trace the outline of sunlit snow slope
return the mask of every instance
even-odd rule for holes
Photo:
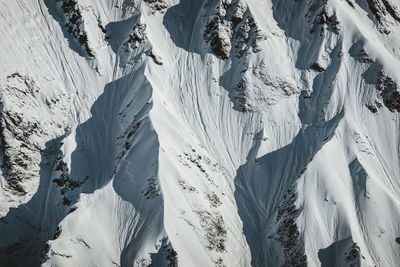
[[[400,266],[400,1],[394,0],[0,0],[0,266],[227,266]]]

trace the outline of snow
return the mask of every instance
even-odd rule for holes
[[[79,31],[87,35],[91,57],[83,46],[66,28],[61,3],[45,0],[17,0],[12,2],[0,1],[0,52],[1,132],[2,136],[0,190],[0,265],[13,264],[20,266],[135,266],[161,265],[198,266],[275,266],[292,261],[292,266],[304,256],[309,266],[397,266],[399,259],[400,178],[399,113],[388,109],[378,86],[378,75],[381,70],[396,83],[400,83],[398,42],[400,37],[399,24],[387,13],[386,24],[378,27],[366,4],[356,0],[354,9],[346,1],[232,0],[223,6],[222,1],[166,0],[157,2],[133,0],[78,0],[76,8],[81,14]],[[229,59],[221,59],[203,35],[207,23],[222,13],[217,31]],[[239,7],[236,16],[254,19],[256,29],[232,28],[229,5]],[[337,15],[339,32],[332,28],[332,21],[320,22],[323,9],[328,17]],[[12,173],[18,175],[23,193],[10,187]],[[381,103],[374,114],[366,105]],[[243,47],[253,47],[252,41],[258,44],[240,56]],[[361,48],[369,60],[357,58]],[[241,33],[248,43],[235,40]],[[379,27],[391,30],[389,34],[383,33]],[[251,35],[249,30],[258,30],[258,35]]]

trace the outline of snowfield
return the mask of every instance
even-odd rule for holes
[[[13,0],[0,0],[0,266],[185,266],[226,266],[398,266],[400,261],[400,46],[400,0]]]

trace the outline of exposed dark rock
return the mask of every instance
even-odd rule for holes
[[[385,7],[387,12],[392,16],[392,18],[398,22],[400,22],[400,16],[396,8],[392,6],[388,0],[382,0],[382,4],[383,3]]]
[[[181,187],[184,190],[188,190],[190,192],[198,192],[196,188],[192,186],[187,184],[185,180],[179,180],[178,183]]]
[[[200,211],[196,212],[200,219],[200,224],[202,228],[205,232],[205,237],[208,243],[207,245],[207,249],[216,251],[221,253],[226,251],[225,242],[226,244],[227,233],[224,221],[222,216],[218,212]]]
[[[359,245],[358,247],[357,243],[354,243],[345,253],[345,261],[347,264],[347,266],[352,267],[360,266],[360,257],[361,257]]]
[[[210,43],[210,47],[216,56],[224,60],[228,59],[229,55],[230,45],[229,41],[223,36],[221,34],[219,30],[219,23],[222,19],[221,15],[217,15],[214,19],[207,22],[203,36],[206,41],[206,42]]]
[[[340,31],[340,23],[337,16],[335,14],[330,16],[328,15],[326,7],[324,7],[317,17],[316,19],[316,23],[323,26],[321,29],[321,35],[323,35],[325,31],[325,29],[330,27],[332,28],[334,33],[338,34]]]
[[[375,22],[379,31],[383,33],[388,34],[391,32],[388,28],[388,24],[390,20],[390,18],[395,22],[399,23],[400,21],[400,16],[398,12],[395,7],[393,7],[389,1],[385,0],[366,0],[370,11],[374,17],[375,18]]]
[[[91,249],[91,246],[82,238],[76,238],[77,241],[85,246],[86,248]]]
[[[167,8],[168,8],[168,4],[163,0],[144,0],[144,1],[149,7],[152,11],[153,15],[156,12],[164,13]]]
[[[282,266],[290,266],[307,267],[307,257],[305,253],[304,246],[301,241],[300,235],[295,221],[299,215],[300,211],[296,208],[295,203],[297,196],[294,188],[290,187],[284,197],[281,203],[278,208],[276,219],[278,223],[277,233],[277,237],[274,237],[281,245],[283,248],[283,255]]]
[[[246,79],[242,77],[234,88],[234,94],[235,92],[234,99],[237,100],[242,111],[243,112],[245,112],[252,111],[251,107],[247,100],[246,91]]]
[[[346,0],[347,3],[354,9],[355,9],[355,6],[353,2],[351,1],[353,0]]]
[[[378,76],[377,89],[381,92],[380,95],[382,96],[384,105],[390,110],[390,111],[395,112],[395,111],[400,112],[400,96],[399,87],[396,82],[386,75],[385,73],[381,72]]]
[[[212,194],[208,194],[207,197],[210,203],[211,207],[215,207],[214,208],[218,207],[222,205],[222,203],[219,197],[213,192]]]
[[[122,150],[120,154],[117,158],[118,162],[118,164],[121,160],[126,154],[130,148],[130,144],[132,136],[133,136],[140,127],[141,124],[134,119],[133,120],[130,125],[125,131],[123,135],[118,138],[126,140],[124,141]]]
[[[3,176],[6,180],[10,189],[17,195],[25,195],[26,193],[23,183],[34,177],[32,168],[35,164],[39,164],[39,160],[41,148],[31,140],[31,136],[36,135],[43,135],[43,130],[38,122],[25,121],[23,114],[9,111],[3,111],[0,120],[0,137],[1,141],[0,145],[1,157],[1,163],[0,167],[2,170]]]
[[[362,63],[374,63],[374,61],[364,49],[362,49],[357,53],[356,57],[357,55],[357,60]]]
[[[385,13],[382,6],[380,1],[374,0],[367,0],[368,6],[371,12],[372,12],[376,19],[378,23],[382,24],[383,22],[383,18],[385,15]]]
[[[312,25],[309,33],[313,33],[319,29],[320,35],[323,36],[326,30],[339,34],[341,28],[339,19],[335,13],[331,14],[328,13],[327,0],[319,1],[320,0],[311,2],[306,16],[308,20]]]
[[[44,247],[41,253],[40,263],[42,264],[46,262],[49,259],[48,254],[50,250],[50,246],[47,242],[44,246]]]
[[[244,15],[239,24],[234,29],[232,38],[233,38],[232,43],[236,50],[235,56],[239,58],[249,53],[250,51],[256,53],[260,51],[259,44],[260,40],[261,41],[267,38],[262,34],[249,10],[247,10]]]
[[[215,262],[215,266],[218,267],[228,267],[223,263],[223,259],[221,258],[217,258],[219,259]]]
[[[86,52],[90,57],[94,57],[94,55],[88,44],[88,38],[87,34],[84,29],[83,22],[83,18],[81,13],[79,7],[77,0],[62,0],[61,4],[61,8],[65,16],[66,21],[65,25],[69,33],[84,47]]]
[[[316,62],[310,65],[311,70],[312,69],[319,72],[324,72],[326,69],[319,64],[320,63]]]
[[[147,199],[153,199],[160,195],[159,190],[159,186],[157,180],[154,178],[156,177],[152,177],[147,179],[147,186],[145,190],[143,191],[142,192],[146,198]]]
[[[394,91],[385,101],[385,106],[387,106],[392,112],[395,111],[400,112],[400,92],[398,91]]]
[[[163,65],[162,59],[158,56],[156,56],[152,50],[151,50],[148,55],[149,55],[150,58],[152,58],[153,62],[157,64],[158,65]]]
[[[100,21],[98,22],[98,26],[105,35],[107,32],[107,31],[104,27]]]
[[[81,181],[76,181],[71,179],[69,175],[69,169],[67,165],[63,160],[62,157],[62,156],[61,152],[57,158],[55,170],[56,173],[59,174],[59,177],[52,180],[56,185],[59,189],[62,196],[62,201],[63,205],[68,206],[70,206],[72,202],[68,197],[68,193],[82,186],[89,178],[89,176],[87,176]]]
[[[366,106],[371,112],[375,114],[375,113],[379,112],[378,111],[382,106],[382,104],[380,102],[376,101],[375,100],[374,104],[366,104]]]
[[[136,49],[139,45],[139,44],[143,42],[147,39],[146,32],[146,24],[141,24],[139,23],[134,26],[128,40],[123,44],[124,47],[127,52],[131,49]]]
[[[53,250],[50,251],[51,255],[54,255],[66,258],[71,258],[72,256],[72,255],[61,253],[59,253]]]
[[[203,35],[204,40],[209,44],[212,51],[216,56],[224,60],[228,59],[232,52],[238,58],[251,52],[257,53],[261,50],[258,45],[260,41],[266,38],[261,32],[256,23],[253,16],[248,8],[240,1],[235,1],[231,3],[224,2],[219,3],[215,11],[206,23]]]
[[[71,200],[69,199],[65,196],[63,198],[63,205],[68,206],[72,205],[71,204]]]
[[[60,226],[58,226],[56,230],[56,231],[53,236],[53,240],[57,239],[61,234],[62,230]]]
[[[148,266],[152,267],[163,266],[173,267],[177,267],[178,265],[178,256],[177,252],[173,249],[171,242],[169,241],[168,237],[164,237],[156,244],[156,248],[159,251],[155,254],[151,254],[151,259],[152,263]]]
[[[73,212],[78,208],[76,207],[72,207],[68,212],[68,214],[72,213]]]
[[[163,249],[167,254],[166,258],[168,262],[168,267],[176,267],[178,263],[177,258],[178,254],[177,253],[174,249],[169,246],[163,246]]]

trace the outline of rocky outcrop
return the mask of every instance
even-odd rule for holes
[[[15,72],[2,79],[0,78],[0,157],[1,163],[0,168],[5,182],[4,186],[7,203],[11,207],[23,196],[31,196],[37,188],[40,178],[40,172],[45,154],[46,142],[60,134],[61,135],[65,132],[66,124],[65,120],[66,112],[64,105],[68,105],[70,98],[65,94],[58,93],[58,88],[54,88],[51,95],[44,95],[38,85],[31,77],[22,74],[18,72]]]
[[[309,5],[308,12],[306,16],[311,24],[310,33],[313,33],[319,31],[320,35],[323,36],[327,30],[339,35],[341,28],[340,22],[338,16],[334,13],[328,11],[327,0],[323,1],[312,1]]]
[[[85,181],[89,179],[89,176],[87,176],[80,181],[73,180],[70,178],[68,165],[64,162],[62,153],[60,152],[57,158],[56,165],[54,172],[57,176],[57,177],[52,180],[56,185],[59,190],[62,197],[62,204],[66,206],[70,206],[72,202],[70,197],[68,196],[70,191],[72,191],[77,188],[81,187],[85,182]]]
[[[297,225],[295,220],[299,216],[300,210],[296,207],[295,203],[297,196],[294,188],[290,187],[284,197],[281,203],[278,208],[276,219],[278,223],[277,233],[277,237],[275,238],[280,244],[283,248],[283,256],[281,264],[283,266],[290,266],[307,267],[307,257],[305,253],[304,246],[301,241],[301,239]]]
[[[362,48],[363,49],[359,50],[356,56],[357,61],[359,61],[361,63],[374,63],[374,61],[366,51]]]
[[[43,134],[43,131],[39,122],[26,121],[21,113],[13,113],[9,111],[4,111],[0,121],[0,127],[1,143],[0,147],[2,156],[1,167],[3,175],[7,181],[10,189],[15,193],[19,195],[24,195],[27,193],[23,184],[30,179],[39,175],[38,165],[40,162],[40,155],[41,149],[39,145],[34,143],[31,137],[34,135],[39,136]]]
[[[314,70],[318,72],[324,72],[326,69],[319,64],[318,62],[315,62],[310,65],[310,69]]]
[[[155,64],[159,65],[163,65],[162,59],[161,57],[156,55],[152,49],[151,51],[150,51],[147,53],[150,58],[152,59]]]
[[[164,13],[165,11],[169,6],[164,0],[144,0],[144,1],[148,6],[153,14],[157,12]]]
[[[366,104],[366,106],[371,112],[375,114],[375,112],[376,114],[381,107],[382,109],[382,104],[379,102],[375,100],[373,104]]]
[[[83,18],[78,4],[77,0],[57,0],[61,2],[61,9],[65,16],[65,26],[67,30],[84,48],[88,56],[93,57],[95,56],[89,46],[88,40],[88,36],[84,28]]]
[[[241,1],[232,2],[224,1],[219,3],[211,17],[207,21],[203,34],[203,38],[209,45],[212,52],[218,57],[224,60],[229,58],[231,54],[239,58],[246,55],[251,52],[256,53],[260,51],[259,42],[266,38],[258,27],[248,7],[244,5]]]
[[[1,107],[0,130],[1,144],[0,142],[1,158],[1,163],[0,167],[3,175],[8,184],[8,188],[13,194],[24,195],[27,193],[25,183],[35,177],[39,177],[39,165],[41,156],[42,144],[36,141],[43,137],[44,134],[41,122],[29,119],[23,113],[18,110],[18,105],[23,105],[35,98],[39,91],[39,89],[33,80],[16,72],[7,77],[5,86],[1,91],[2,98]],[[2,101],[13,103],[13,100],[20,102],[12,108],[6,107]]]
[[[146,29],[147,27],[145,23],[139,23],[135,25],[134,25],[128,39],[123,45],[124,48],[126,52],[129,52],[130,50],[138,48],[139,44],[144,42],[147,38],[146,33]]]
[[[242,77],[234,88],[235,95],[234,97],[236,101],[237,99],[238,104],[240,107],[242,112],[245,112],[252,111],[250,104],[248,100],[247,91],[247,82],[245,77]]]
[[[395,7],[387,0],[366,0],[370,12],[374,18],[377,27],[380,32],[388,34],[390,33],[389,26],[391,24],[394,22],[396,23],[400,23],[400,15],[396,7]]]
[[[390,110],[390,111],[395,112],[395,111],[400,112],[400,96],[399,87],[397,83],[383,72],[381,72],[378,76],[377,88],[383,100],[384,105]]]
[[[260,62],[257,66],[247,67],[240,72],[240,77],[233,89],[232,97],[234,101],[235,109],[245,112],[254,112],[262,108],[259,102],[269,106],[279,103],[279,100],[285,97],[289,97],[298,93],[298,91],[293,83],[280,77],[269,75],[266,69],[267,67],[265,62]],[[270,96],[266,96],[265,91],[270,92]]]
[[[211,251],[215,251],[220,253],[226,251],[227,229],[226,231],[224,220],[221,214],[217,211],[211,211],[201,210],[196,212],[200,220],[200,224],[204,232],[205,238],[207,242],[206,248]]]
[[[149,266],[156,266],[157,264],[161,265],[161,263],[164,267],[164,264],[169,267],[177,267],[178,265],[178,255],[177,253],[172,246],[170,241],[168,237],[163,237],[156,245],[156,249],[158,249],[158,255],[152,257],[152,264]]]
[[[346,265],[350,267],[355,267],[360,266],[360,261],[362,256],[360,252],[360,247],[356,244],[358,243],[353,243],[353,245],[346,251],[344,256],[345,258]]]
[[[372,77],[370,83],[374,85],[377,91],[377,96],[375,99],[371,99],[370,102],[365,104],[368,109],[373,113],[376,113],[384,106],[392,112],[400,112],[400,90],[399,86],[389,75],[384,72],[380,63],[370,56],[368,52],[363,48],[354,49],[353,54],[353,58],[360,63],[369,65],[369,69],[364,75]]]

